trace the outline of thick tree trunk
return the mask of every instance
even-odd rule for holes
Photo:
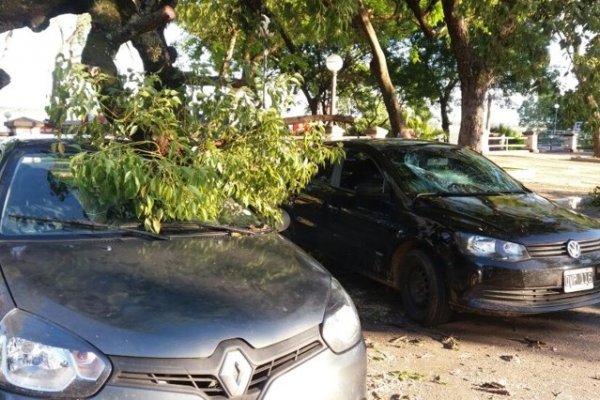
[[[375,31],[371,23],[369,13],[365,8],[361,0],[358,0],[359,8],[359,13],[355,20],[367,39],[372,52],[371,70],[375,77],[381,90],[383,99],[387,110],[392,131],[393,136],[411,137],[409,133],[405,128],[400,105],[396,96],[394,85],[392,84],[387,65],[385,54],[384,54]]]
[[[461,85],[461,124],[458,141],[460,145],[467,146],[476,151],[481,151],[481,136],[483,132],[483,112],[486,92],[493,80],[493,73],[485,65],[485,61],[476,56],[472,47],[467,21],[458,14],[457,0],[442,0],[445,21],[451,41],[451,47],[455,56]]]
[[[594,157],[600,158],[600,130],[596,130],[593,134],[593,141]]]
[[[481,134],[483,131],[483,118],[485,95],[487,89],[487,85],[478,84],[476,80],[466,82],[461,84],[461,91],[462,95],[461,102],[461,123],[458,142],[459,145],[469,147],[476,151],[481,151]]]

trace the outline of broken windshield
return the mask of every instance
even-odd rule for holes
[[[425,146],[387,148],[383,151],[387,159],[391,161],[400,178],[398,183],[405,193],[415,196],[423,193],[445,195],[484,195],[510,193],[523,193],[525,190],[523,186],[486,158],[468,149],[438,145],[427,145]]]

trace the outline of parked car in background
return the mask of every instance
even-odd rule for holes
[[[470,150],[448,144],[400,139],[356,139],[341,142],[346,152],[345,160],[322,171],[306,189],[292,201],[289,210],[291,219],[290,236],[304,248],[330,259],[343,268],[351,269],[399,290],[406,315],[425,324],[437,324],[448,320],[453,310],[508,316],[557,311],[600,302],[600,223],[561,207],[526,188],[486,158]]]
[[[84,198],[69,184],[71,147],[63,155],[51,151],[51,140],[13,143],[6,148],[0,164],[0,339],[0,397],[8,399],[48,398],[75,399],[242,399],[246,400],[317,399],[365,399],[366,357],[358,316],[351,300],[339,283],[312,258],[274,231],[250,229],[248,221],[257,219],[241,208],[237,225],[226,226],[193,222],[165,222],[160,235],[138,230],[135,222],[118,226],[92,219]]]

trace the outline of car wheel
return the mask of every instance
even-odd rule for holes
[[[451,313],[448,301],[448,292],[447,287],[441,272],[433,263],[431,259],[423,252],[419,250],[412,250],[406,256],[403,269],[401,288],[402,300],[405,312],[410,318],[419,322],[425,325],[436,325],[450,320]]]

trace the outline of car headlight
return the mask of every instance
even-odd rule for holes
[[[328,345],[334,352],[339,353],[346,351],[355,345],[362,337],[360,322],[356,309],[351,299],[342,287],[338,281],[332,278],[331,289],[331,295],[325,313],[324,321],[322,325],[322,334],[323,338]]]
[[[4,317],[0,323],[0,386],[10,391],[41,397],[59,398],[63,397],[78,398],[93,396],[106,381],[111,371],[111,365],[107,359],[90,345],[61,328],[21,310],[13,310]]]
[[[520,244],[483,236],[473,234],[461,233],[457,233],[456,238],[462,252],[466,254],[481,257],[487,257],[498,260],[513,261],[520,261],[530,258],[525,246]]]

